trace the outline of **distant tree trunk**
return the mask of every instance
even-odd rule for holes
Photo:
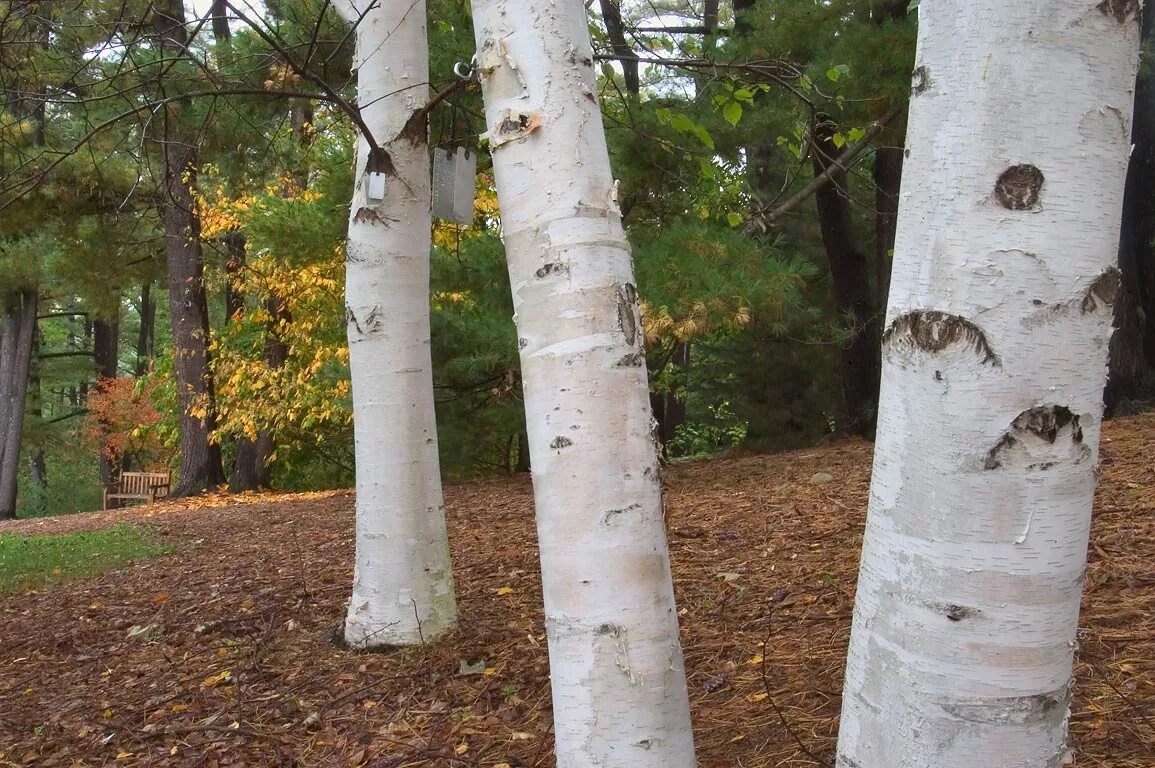
[[[662,509],[658,459],[652,436],[643,333],[629,248],[622,228],[599,105],[584,5],[575,1],[543,4],[534,0],[472,0],[482,90],[517,323],[537,517],[558,768],[689,768],[695,765],[687,692]]]
[[[268,319],[265,335],[265,362],[271,370],[279,370],[288,362],[289,348],[284,339],[285,328],[292,322],[292,315],[287,301],[273,291],[266,300],[265,307]],[[259,431],[256,447],[255,472],[258,487],[267,488],[271,486],[272,467],[276,444],[274,431],[266,426]]]
[[[1115,308],[1115,332],[1112,338],[1108,382],[1105,392],[1106,412],[1112,415],[1123,400],[1148,398],[1155,395],[1149,388],[1155,375],[1155,222],[1155,85],[1149,72],[1137,78],[1131,137],[1133,149],[1131,154],[1123,209],[1119,255],[1122,283],[1120,299]],[[1155,10],[1149,9],[1143,14],[1142,37],[1145,44],[1151,40],[1155,19]]]
[[[101,392],[110,380],[118,376],[119,344],[119,319],[114,317],[109,319],[94,318],[92,322],[93,332],[93,352],[97,375],[96,390]],[[99,452],[100,478],[102,484],[111,483],[120,469],[102,448]]]
[[[875,187],[875,247],[876,293],[875,306],[884,313],[889,293],[893,249],[895,241],[903,160],[903,148],[899,146],[880,146],[876,148],[873,175]]]
[[[136,352],[137,359],[135,373],[137,377],[142,376],[150,370],[155,356],[155,327],[156,305],[151,295],[152,281],[148,280],[142,284],[140,300],[139,315],[140,324]]]
[[[677,391],[650,392],[650,401],[654,419],[657,424],[657,432],[663,457],[669,457],[669,446],[675,438],[679,427],[686,422],[687,411],[684,398]],[[677,342],[665,366],[673,366],[678,369],[679,384],[684,383],[684,377],[688,375],[690,360],[690,345],[686,342]],[[650,372],[651,377],[661,374],[664,368]]]
[[[688,342],[679,342],[670,363],[678,369],[679,391],[667,393],[666,419],[663,425],[663,444],[670,444],[676,436],[679,427],[685,424],[687,415],[686,403],[682,394],[686,378],[689,374],[690,366],[690,353],[691,347]]]
[[[38,323],[34,329],[32,353],[30,363],[30,380],[28,397],[31,402],[31,414],[34,420],[39,421],[43,416],[43,399],[40,355],[42,348],[42,335]],[[30,477],[33,484],[43,491],[47,488],[48,480],[45,451],[39,446],[29,460]]]
[[[836,768],[1055,768],[1068,762],[1067,733],[1080,604],[1091,525],[1108,343],[1119,280],[1115,260],[1130,142],[1126,131],[1139,52],[1138,2],[936,0],[919,4],[916,91],[911,100],[904,183],[888,312],[878,430],[835,762]]]
[[[528,435],[524,425],[518,436],[517,461],[515,467],[515,473],[527,473],[531,471],[531,464]]]
[[[239,437],[234,468],[230,481],[230,491],[235,493],[272,487],[272,463],[275,453],[276,440],[273,430],[267,426],[259,429],[255,441],[246,436]],[[279,370],[287,362],[289,350],[283,339],[285,327],[293,321],[288,303],[273,289],[265,301],[265,309],[269,319],[266,324],[264,350],[266,363],[270,370]],[[311,127],[314,117],[311,103],[305,99],[293,100],[290,110],[290,123],[299,143],[305,148],[311,143]],[[308,167],[303,163],[293,174],[293,188],[288,194],[298,194],[308,189]],[[241,260],[243,260],[243,234],[236,238],[242,238]]]
[[[180,460],[174,496],[195,495],[224,482],[219,446],[212,441],[211,434],[216,427],[215,400],[208,347],[210,338],[208,307],[203,275],[203,259],[200,238],[200,225],[193,194],[198,166],[195,141],[182,124],[182,113],[188,104],[178,100],[169,103],[158,118],[162,132],[160,143],[163,156],[164,179],[162,208],[166,245],[170,313],[173,341],[173,363],[178,395],[180,431]],[[165,55],[176,58],[187,55],[188,37],[184,22],[183,0],[162,0],[154,5],[154,27]]]
[[[371,4],[369,0],[337,4],[347,21],[356,21],[361,8],[367,14],[356,29],[356,69],[361,115],[373,136],[359,136],[346,259],[346,318],[352,383],[356,462],[356,555],[353,587],[343,630],[346,643],[355,648],[422,644],[455,626],[457,615],[440,475],[430,347],[429,262],[431,232],[430,160],[427,116],[418,113],[428,96],[429,58],[425,0]]]
[[[879,372],[880,319],[875,311],[870,288],[870,277],[865,254],[855,246],[847,187],[848,175],[841,169],[831,175],[831,182],[818,190],[815,194],[821,232],[829,266],[833,299],[840,314],[850,322],[849,338],[842,346],[842,371],[843,391],[852,431],[867,437],[873,436],[876,416]],[[825,115],[817,115],[812,128],[812,150],[815,174],[820,174],[828,170],[838,154],[833,138],[837,128]]]
[[[38,448],[29,461],[29,466],[30,476],[32,483],[42,490],[46,490],[49,484],[45,450]]]
[[[241,270],[245,267],[246,251],[245,236],[239,232],[231,232],[223,238],[226,249],[225,271],[226,275],[225,297],[226,313],[229,322],[241,322],[246,309],[246,296],[241,287]],[[257,439],[243,434],[236,438],[236,446],[232,472],[229,479],[229,492],[234,493],[257,490],[260,486],[260,479],[258,475],[258,461]]]
[[[272,430],[266,427],[259,429],[255,440],[245,436],[238,438],[235,465],[229,484],[229,491],[234,493],[256,490],[270,487],[272,458],[275,451],[275,438]],[[269,319],[266,326],[264,355],[266,363],[271,371],[283,367],[288,358],[288,347],[283,340],[283,326],[291,321],[291,315],[286,303],[273,292],[266,301],[265,309]]]
[[[875,151],[873,178],[875,189],[875,274],[876,290],[874,304],[880,315],[885,315],[890,287],[893,250],[895,241],[904,152],[902,144],[903,135],[899,131],[905,128],[906,116],[902,115],[894,118],[894,124],[903,128],[888,128],[882,136],[895,135],[893,140],[880,139]],[[870,14],[874,22],[880,25],[889,21],[902,19],[912,12],[909,0],[884,0],[878,4],[871,3]]]
[[[225,274],[225,297],[226,319],[231,320],[238,319],[244,314],[246,299],[244,292],[240,287],[240,273],[245,265],[245,238],[243,234],[238,232],[231,232],[223,238],[226,249]]]
[[[16,513],[19,467],[33,346],[37,323],[38,293],[37,288],[26,288],[9,292],[4,299],[3,315],[0,319],[0,519],[13,519]]]
[[[735,17],[734,26],[735,36],[741,36],[749,34],[752,30],[752,26],[749,22],[748,17],[748,13],[755,5],[758,0],[733,0],[733,6]]]
[[[640,92],[640,74],[638,57],[628,40],[622,16],[620,0],[599,0],[611,47],[623,71],[623,77],[627,91],[630,95],[638,96]]]
[[[210,12],[212,19],[212,27],[214,38],[219,42],[228,42],[231,38],[231,30],[229,25],[226,0],[212,0]]]

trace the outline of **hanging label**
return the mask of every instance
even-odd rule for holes
[[[376,172],[369,172],[367,176],[368,185],[367,190],[367,195],[370,202],[378,202],[383,201],[386,195],[386,177],[384,173]]]
[[[434,148],[433,189],[433,215],[443,220],[464,225],[473,224],[474,211],[477,155],[462,146],[454,150],[439,148]]]

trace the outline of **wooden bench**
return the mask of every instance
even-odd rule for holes
[[[171,473],[167,471],[161,472],[122,472],[117,480],[105,486],[103,496],[103,509],[108,510],[110,500],[140,500],[150,504],[159,499],[166,497],[170,493]]]

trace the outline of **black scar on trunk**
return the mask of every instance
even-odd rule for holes
[[[972,322],[962,317],[934,310],[917,310],[897,317],[882,335],[883,349],[903,346],[932,353],[937,353],[957,344],[963,344],[973,349],[981,358],[981,362],[996,368],[1001,367],[1001,361],[982,330]]]

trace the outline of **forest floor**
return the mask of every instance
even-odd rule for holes
[[[0,532],[32,534],[65,533],[127,523],[144,527],[176,553],[139,561],[115,572],[0,598],[0,766],[196,766],[553,767],[546,653],[529,479],[518,477],[446,489],[461,620],[459,630],[431,645],[386,655],[345,653],[330,641],[349,594],[353,548],[353,499],[350,493],[205,498],[112,512],[4,524]],[[847,441],[808,451],[679,465],[667,471],[668,522],[700,764],[706,768],[809,766],[832,763],[843,666],[869,479],[870,445]],[[1155,413],[1107,424],[1079,641],[1078,681],[1070,731],[1078,767],[1150,768],[1155,751]],[[815,485],[816,473],[832,474],[834,481]]]

